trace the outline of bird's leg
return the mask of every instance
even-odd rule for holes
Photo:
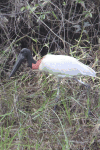
[[[88,106],[87,111],[87,116],[91,115],[90,106],[89,98],[90,92],[90,88],[92,87],[88,86],[87,87],[87,108]]]
[[[89,84],[87,84],[82,81],[75,78],[73,78],[73,79],[82,84],[86,86],[88,90],[89,89],[91,88]]]
[[[87,108],[88,106],[87,110],[88,112],[87,113],[88,115],[91,114],[89,101],[89,97],[90,89],[91,89],[90,85],[83,82],[75,78],[73,78],[73,79],[82,84],[85,86],[86,86],[87,90]]]
[[[59,92],[60,82],[61,80],[59,76],[57,79],[58,80],[57,83],[57,94],[55,102],[57,103],[59,99]],[[54,112],[56,109],[57,105],[54,106]]]

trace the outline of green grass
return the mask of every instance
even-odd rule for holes
[[[0,141],[1,141],[0,145],[1,149],[7,150],[16,148],[17,149],[41,149],[50,149],[51,144],[58,149],[57,147],[61,147],[61,149],[69,149],[75,145],[74,140],[70,140],[76,138],[77,134],[80,138],[85,136],[85,141],[89,140],[89,136],[83,130],[91,130],[94,126],[94,121],[91,122],[91,117],[87,116],[88,105],[94,107],[92,111],[97,113],[99,109],[100,105],[100,101],[95,105],[94,99],[96,95],[95,92],[96,89],[91,88],[90,95],[88,98],[87,95],[86,88],[82,85],[80,85],[71,79],[70,82],[66,79],[61,80],[60,89],[60,97],[56,111],[55,113],[53,109],[55,105],[56,89],[57,85],[57,81],[56,77],[38,74],[38,77],[37,75],[33,77],[28,77],[24,75],[18,77],[14,77],[9,80],[5,80],[3,85],[1,85],[0,91],[2,94],[0,95],[1,99],[1,113],[0,118],[1,130]],[[93,121],[96,118],[92,118]],[[92,137],[90,147],[92,143]],[[91,79],[91,84],[93,84],[92,81]],[[80,128],[82,133],[80,133]],[[92,134],[90,131],[90,135]]]

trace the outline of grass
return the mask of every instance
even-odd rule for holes
[[[84,143],[87,143],[87,146],[90,150],[92,144],[94,140],[97,140],[97,138],[92,137],[89,143],[89,140],[92,134],[93,128],[97,125],[95,121],[95,117],[87,116],[88,107],[88,103],[92,109],[92,113],[98,111],[100,107],[100,102],[95,99],[97,95],[95,92],[95,87],[93,87],[92,79],[91,81],[92,87],[90,92],[90,96],[88,98],[87,95],[86,88],[82,85],[80,85],[74,81],[62,79],[60,86],[60,99],[55,113],[53,110],[55,104],[56,90],[57,83],[55,76],[48,76],[44,74],[41,77],[41,74],[35,75],[32,77],[28,77],[24,74],[18,77],[16,76],[8,81],[9,80],[5,80],[3,85],[1,85],[0,89],[1,95],[0,93],[1,101],[1,113],[0,117],[1,131],[1,140],[0,145],[1,149],[6,149],[4,150],[13,149],[29,149],[27,150],[36,149],[53,149],[53,147],[56,149],[70,149],[70,147],[83,147]],[[80,142],[77,143],[76,140],[79,136]],[[95,104],[95,102],[96,101],[99,103]],[[88,135],[86,131],[88,131]]]
[[[23,1],[16,5],[15,1],[8,0],[7,5],[2,2],[0,16],[0,62],[0,133],[0,150],[69,150],[100,150],[100,77],[99,70],[100,51],[99,24],[100,20],[99,13],[100,13],[99,2],[91,1],[93,2],[80,0],[72,1],[37,1]],[[30,48],[38,59],[48,53],[69,55],[76,58],[85,64],[91,66],[97,73],[97,78],[87,77],[81,77],[82,81],[90,84],[91,88],[89,94],[87,94],[87,88],[71,79],[66,78],[61,80],[60,89],[60,97],[58,102],[56,111],[54,112],[55,101],[57,90],[57,80],[55,76],[34,71],[27,67],[25,63],[21,66],[16,74],[10,80],[8,77],[10,73],[19,52],[24,47]],[[91,113],[88,112],[90,108]]]

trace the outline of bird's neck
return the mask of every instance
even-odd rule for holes
[[[36,61],[31,57],[33,56],[28,56],[27,61],[28,59],[28,65],[31,69],[32,68],[32,64],[36,64]]]
[[[39,69],[39,66],[42,60],[43,59],[39,60],[35,63],[37,64],[32,63],[32,69]]]

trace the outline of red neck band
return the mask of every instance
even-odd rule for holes
[[[41,60],[38,60],[36,64],[33,64],[32,62],[32,69],[38,69],[41,62]]]

